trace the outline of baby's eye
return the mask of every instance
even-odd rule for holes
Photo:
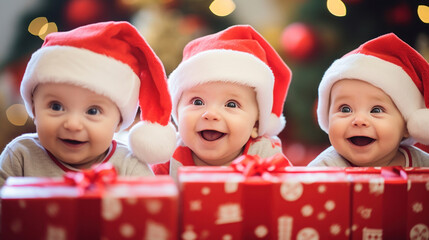
[[[340,107],[340,111],[343,113],[350,113],[351,112],[351,108],[349,106],[345,105],[344,105]]]
[[[376,106],[378,107],[373,107],[371,111],[371,113],[380,113],[384,112],[383,108],[381,107]]]
[[[196,98],[192,100],[193,105],[204,105],[203,101],[201,99],[197,98]]]
[[[60,103],[54,102],[50,104],[50,108],[54,111],[63,111],[64,109],[63,107]]]
[[[101,112],[99,108],[95,107],[90,107],[92,108],[88,109],[87,114],[92,115],[96,115],[100,113]]]
[[[225,106],[229,108],[237,108],[238,106],[238,104],[234,101],[228,101]]]

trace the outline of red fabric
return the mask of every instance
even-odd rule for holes
[[[195,166],[195,164],[192,158],[192,152],[188,147],[184,146],[178,146],[175,151],[172,158],[180,162],[184,166]],[[153,171],[155,175],[169,175],[170,171],[170,161],[168,161],[168,162],[160,164],[156,164],[151,166],[152,170]],[[253,142],[257,141],[257,139],[249,138],[249,139],[245,146],[244,147],[243,155],[247,154],[248,151],[250,146]],[[274,142],[273,145],[275,144]]]

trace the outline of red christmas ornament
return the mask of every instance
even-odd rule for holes
[[[70,26],[72,28],[92,23],[96,22],[101,19],[105,10],[103,2],[99,0],[72,0],[68,2],[65,8],[65,15],[66,21]]]
[[[316,55],[317,51],[317,47],[318,43],[317,38],[313,30],[307,25],[303,23],[293,23],[285,28],[281,36],[281,45],[286,55],[296,60],[300,61],[304,61],[308,60]]]
[[[412,11],[409,6],[405,2],[401,4],[397,5],[390,9],[386,12],[386,16],[387,22],[392,24],[399,25],[408,25],[411,23],[412,17]]]

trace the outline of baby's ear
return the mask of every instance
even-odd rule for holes
[[[115,134],[116,133],[120,131],[122,122],[123,122],[122,117],[121,115],[120,120],[115,130]]]
[[[257,121],[254,126],[251,133],[251,137],[253,138],[257,138],[258,136],[258,121]]]

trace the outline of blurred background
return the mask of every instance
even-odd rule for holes
[[[131,22],[143,35],[163,62],[168,75],[181,61],[183,47],[192,39],[222,30],[234,24],[250,24],[266,38],[282,57],[293,73],[292,82],[290,86],[284,109],[287,125],[280,135],[285,153],[294,165],[305,165],[330,144],[326,134],[318,127],[315,111],[317,96],[317,87],[324,72],[335,59],[356,48],[365,41],[389,32],[393,32],[418,51],[428,60],[429,56],[429,0],[254,0],[12,0],[0,0],[0,151],[12,139],[25,132],[35,132],[34,124],[25,111],[19,92],[19,86],[27,63],[32,53],[42,45],[44,37],[50,32],[59,31],[66,31],[79,26],[100,21],[115,20],[123,20]]]

